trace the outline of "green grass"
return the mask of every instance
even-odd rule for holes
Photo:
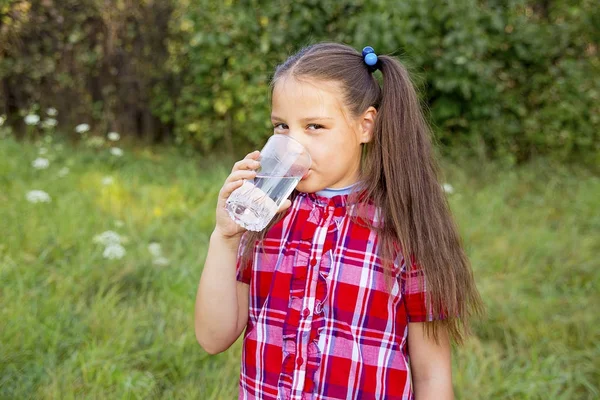
[[[50,167],[37,171],[30,165],[38,155],[38,145],[18,143],[7,137],[0,139],[0,301],[0,398],[18,399],[125,398],[152,399],[237,399],[240,343],[219,356],[209,356],[196,344],[193,329],[193,302],[214,217],[215,198],[231,163],[206,160],[169,149],[126,149],[123,158],[111,156],[106,149],[96,150],[46,143]],[[487,317],[475,324],[475,336],[454,352],[454,380],[457,399],[591,399],[600,397],[600,271],[598,257],[600,250],[600,179],[584,169],[537,162],[517,168],[504,168],[493,163],[482,165],[472,162],[445,165],[446,180],[456,189],[449,198],[475,271],[477,283],[487,307]],[[125,237],[126,255],[118,261],[102,258],[103,246],[93,242],[94,235],[110,229]],[[147,247],[150,242],[159,242],[170,265],[154,265]],[[25,197],[28,190],[45,190],[53,200],[49,203],[30,204]],[[59,178],[58,171],[68,165],[70,174]],[[104,176],[113,176],[113,185],[102,185]]]

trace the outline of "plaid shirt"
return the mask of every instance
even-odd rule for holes
[[[409,285],[405,262],[399,253],[393,266],[391,285],[387,287],[378,250],[379,240],[376,232],[350,218],[360,207],[351,203],[349,195],[338,195],[329,199],[315,194],[299,193],[285,217],[268,232],[263,242],[255,245],[252,262],[246,269],[237,264],[237,280],[249,284],[249,315],[243,341],[239,399],[287,399],[295,400],[348,399],[413,399],[407,342],[408,323],[432,320],[427,311],[421,271],[411,268]],[[379,227],[380,217],[374,206],[361,207],[362,215]],[[240,253],[245,243],[242,239]]]

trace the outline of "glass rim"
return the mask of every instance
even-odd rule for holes
[[[267,144],[272,138],[277,137],[283,137],[290,141],[294,142],[303,149],[305,156],[308,157],[309,165],[309,169],[312,164],[312,158],[309,153],[305,146],[302,145],[299,141],[288,135],[285,135],[280,133],[276,133],[272,135],[271,135],[267,141]],[[264,145],[263,148],[264,150]]]

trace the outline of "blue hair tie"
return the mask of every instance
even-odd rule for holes
[[[362,56],[365,63],[368,67],[371,73],[375,71],[380,68],[380,63],[378,59],[378,57],[374,50],[371,46],[367,46],[363,48],[362,52]]]

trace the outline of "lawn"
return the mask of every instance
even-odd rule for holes
[[[203,352],[195,340],[193,329],[193,302],[214,218],[215,198],[231,164],[171,148],[125,147],[121,156],[98,143],[93,147],[75,146],[60,142],[21,143],[0,134],[0,304],[0,399],[45,399],[237,399],[240,341],[226,352],[213,357]],[[454,380],[457,399],[594,399],[600,397],[600,263],[597,255],[600,250],[600,178],[585,168],[552,164],[542,159],[519,167],[470,161],[444,163],[445,181],[453,187],[448,196],[462,234],[488,314],[474,325],[475,335],[462,347],[454,349]]]

